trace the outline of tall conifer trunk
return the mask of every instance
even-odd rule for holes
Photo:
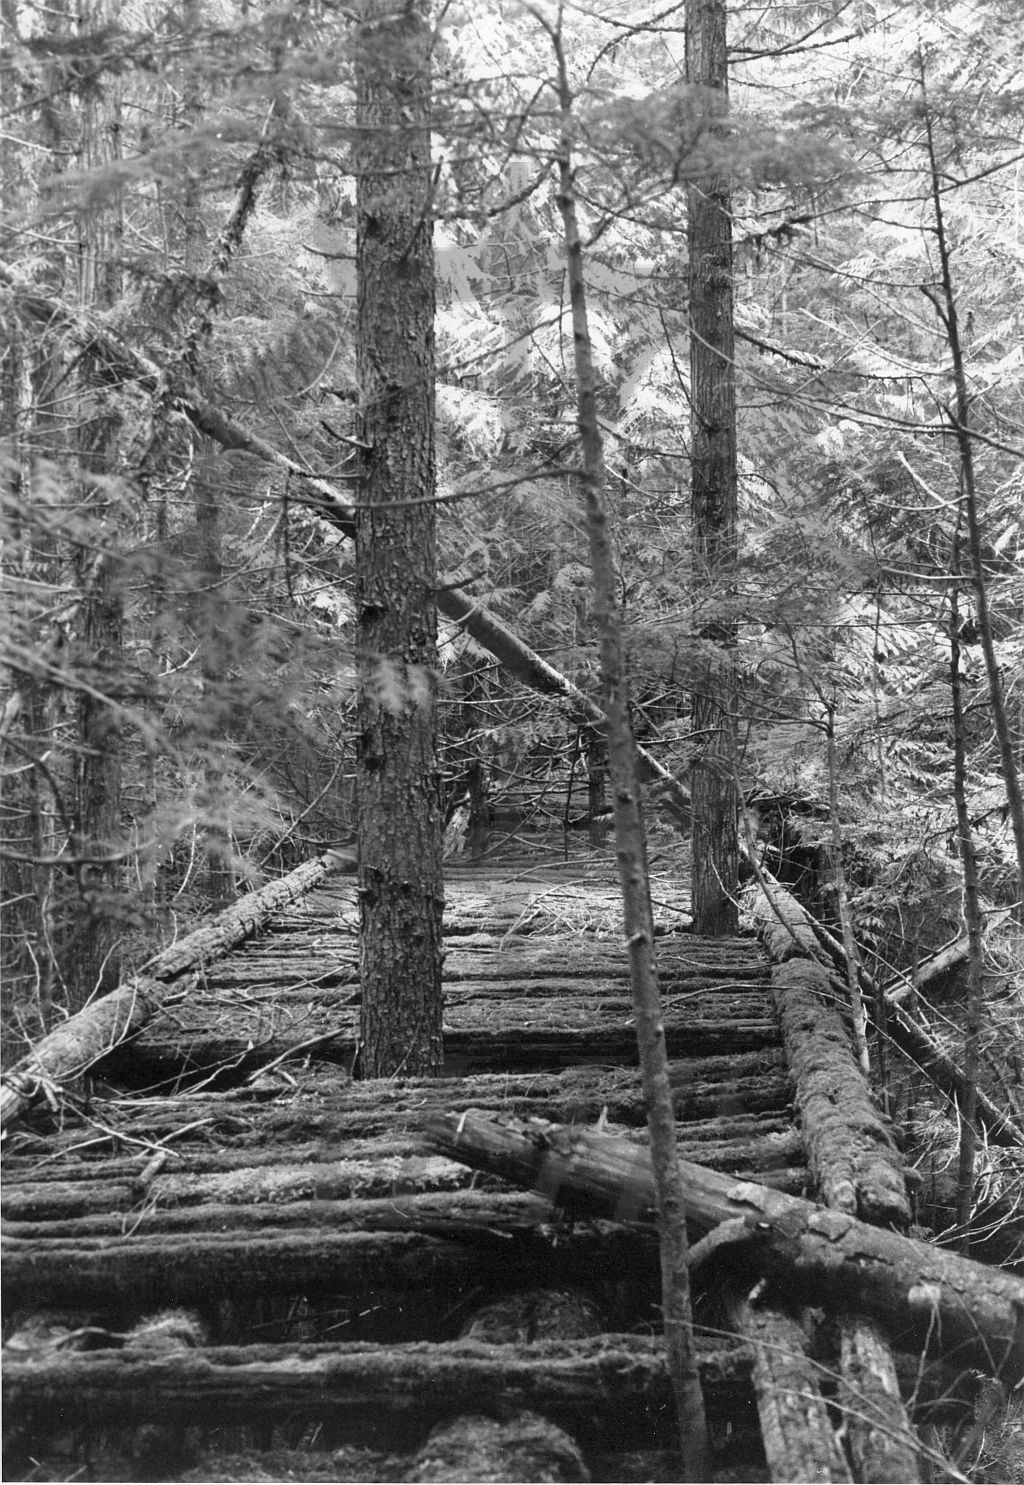
[[[91,684],[78,697],[79,756],[74,853],[78,858],[79,896],[65,972],[72,1012],[99,990],[112,988],[119,981],[120,903],[121,882],[118,866],[109,861],[121,838],[123,747],[121,708],[110,693],[117,691],[123,671],[123,600],[119,561],[122,517],[117,497],[109,494],[108,478],[119,467],[118,443],[123,417],[116,394],[95,386],[83,388],[78,408],[77,450],[82,482],[81,500],[90,537],[79,552],[76,564],[82,591],[80,641],[85,664],[92,667]],[[109,309],[121,296],[122,206],[116,193],[112,200],[80,210],[77,244],[78,298],[84,309]],[[79,118],[78,164],[85,169],[103,167],[121,155],[120,83],[112,79],[105,90],[83,93]],[[109,17],[101,2],[78,15],[83,30],[101,26]]]
[[[695,581],[708,585],[711,604],[721,615],[702,630],[702,657],[691,700],[695,759],[692,780],[693,824],[693,911],[695,931],[711,936],[732,934],[738,929],[737,890],[738,859],[736,765],[736,692],[732,657],[737,633],[729,602],[736,551],[737,498],[736,415],[734,360],[732,227],[729,185],[721,179],[706,178],[690,187],[688,199],[692,493]],[[705,126],[709,133],[728,108],[725,0],[686,0],[687,81],[703,91]]]
[[[443,903],[440,794],[435,749],[435,682],[436,646],[434,480],[434,276],[431,215],[429,23],[425,5],[415,0],[389,6],[369,0],[363,11],[358,43],[358,193],[357,197],[358,363],[364,467],[356,517],[357,670],[357,816],[361,915],[362,1069],[364,1076],[437,1073],[441,1063],[441,926]]]

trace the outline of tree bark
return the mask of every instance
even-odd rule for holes
[[[78,663],[91,682],[77,696],[79,739],[72,853],[78,860],[78,897],[72,909],[72,931],[62,959],[70,1012],[78,1011],[94,995],[108,991],[118,984],[122,929],[121,864],[112,860],[122,836],[123,713],[119,697],[124,667],[124,602],[120,550],[124,509],[119,490],[111,484],[122,477],[118,444],[124,418],[116,395],[86,382],[80,389],[75,438],[85,540],[74,561],[82,594]],[[77,303],[86,310],[109,311],[120,298],[123,223],[119,187],[77,215]],[[103,89],[87,88],[79,97],[78,169],[95,171],[116,161],[121,154],[121,81],[111,77]],[[85,5],[77,20],[84,31],[100,22],[102,7]]]
[[[733,655],[736,645],[736,620],[730,609],[737,544],[737,474],[733,304],[732,207],[728,183],[717,177],[692,183],[688,192],[692,526],[697,581],[718,605],[718,616],[700,635],[704,663],[692,694],[693,774],[693,912],[696,931],[710,936],[735,934],[738,928],[738,801],[736,781],[737,699]],[[700,89],[706,127],[712,134],[728,110],[725,0],[686,0],[687,79],[692,89]]]
[[[430,24],[422,0],[407,0],[397,13],[377,0],[368,0],[359,31],[357,59],[357,157],[358,371],[364,463],[356,514],[357,786],[362,1001],[360,1070],[364,1077],[437,1074],[442,1062],[442,816],[435,745],[436,611],[434,400],[434,270],[432,245],[430,127]]]
[[[1024,1373],[1024,1282],[950,1252],[859,1221],[848,1214],[823,1210],[806,1201],[686,1163],[683,1167],[687,1220],[706,1232],[728,1221],[735,1236],[720,1251],[735,1246],[735,1261],[745,1273],[780,1281],[787,1296],[799,1302],[866,1315],[914,1347],[940,1343],[944,1357],[1002,1376],[1012,1384]],[[471,1112],[428,1121],[427,1132],[432,1149],[524,1185],[533,1186],[575,1214],[587,1212],[633,1221],[651,1221],[656,1203],[648,1153],[624,1140],[562,1126],[484,1119]]]

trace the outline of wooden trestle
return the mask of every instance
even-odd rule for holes
[[[567,1220],[543,1192],[520,1191],[431,1150],[423,1135],[433,1119],[465,1111],[602,1129],[642,1143],[644,1125],[612,862],[449,873],[444,1078],[377,1083],[351,1080],[359,1013],[353,878],[330,876],[273,914],[254,938],[178,972],[188,983],[82,1081],[42,1100],[8,1134],[4,1184],[7,1479],[380,1480],[674,1479],[672,1405],[659,1341],[657,1255],[651,1229],[632,1217]],[[682,894],[658,884],[658,961],[684,1159],[897,1228],[909,1217],[898,1154],[868,1098],[831,1104],[843,1152],[837,1165],[826,1104],[852,1064],[840,1016],[806,981],[789,994],[754,935],[713,943],[692,936]],[[970,1386],[863,1317],[822,1313],[711,1260],[696,1275],[701,1371],[720,1478],[919,1480],[918,1439],[901,1398],[911,1398],[914,1424],[970,1406]],[[795,1074],[792,1045],[808,1053]]]

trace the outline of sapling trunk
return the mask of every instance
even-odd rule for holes
[[[866,1077],[871,1075],[867,1041],[867,1019],[860,983],[860,959],[857,947],[842,854],[843,843],[838,803],[838,765],[835,734],[835,704],[831,701],[828,706],[826,731],[829,780],[829,807],[833,874],[845,956],[847,982],[852,1014],[855,1046],[859,1063]]]
[[[560,32],[550,31],[557,59],[561,130],[558,159],[559,193],[572,317],[578,417],[583,463],[580,479],[593,573],[595,617],[599,638],[609,769],[614,805],[614,824],[642,1079],[659,1216],[664,1331],[677,1408],[683,1477],[688,1480],[707,1480],[705,1412],[694,1350],[684,1192],[677,1156],[675,1122],[654,950],[654,930],[639,791],[636,749],[629,715],[624,647],[612,550],[604,494],[604,458],[597,411],[597,383],[588,324],[583,254],[576,209],[572,155],[572,99]]]
[[[995,646],[982,553],[982,538],[978,513],[970,398],[954,288],[950,247],[942,204],[942,187],[935,149],[933,119],[926,91],[923,55],[918,54],[935,232],[940,268],[940,291],[924,290],[936,311],[945,334],[951,357],[955,392],[955,406],[947,411],[957,443],[963,511],[966,516],[969,571],[975,598],[977,628],[985,665],[992,713],[1018,864],[1018,920],[1024,920],[1024,799]]]
[[[960,569],[959,525],[954,539],[950,596],[950,676],[953,718],[954,790],[959,852],[963,866],[963,909],[968,938],[968,1003],[963,1065],[965,1083],[958,1100],[960,1140],[958,1161],[957,1218],[962,1252],[969,1251],[973,1201],[978,1093],[977,1082],[982,993],[983,950],[982,945],[983,918],[981,909],[977,857],[967,798],[966,750],[959,635],[961,621],[959,603]]]

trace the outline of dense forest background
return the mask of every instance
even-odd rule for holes
[[[1021,1109],[1023,819],[1017,778],[1024,727],[1022,88],[1024,24],[1014,0],[859,0],[729,7],[730,112],[715,111],[686,79],[682,7],[634,4],[560,7],[539,3],[437,6],[429,41],[431,185],[416,220],[434,222],[438,588],[464,590],[584,693],[597,698],[598,660],[586,540],[580,519],[573,335],[560,214],[558,54],[571,83],[574,190],[585,241],[590,328],[637,738],[684,782],[695,760],[692,696],[726,649],[734,683],[740,839],[829,920],[882,983],[971,930],[976,950],[970,989],[921,1009],[1007,1108]],[[354,549],[337,500],[357,499],[361,465],[356,175],[379,144],[357,125],[359,53],[348,8],[321,0],[279,6],[204,0],[39,6],[4,0],[2,171],[3,647],[3,1037],[15,1051],[122,978],[201,912],[355,833]],[[602,760],[586,716],[515,679],[465,627],[442,616],[437,649],[439,810],[485,780],[491,826],[561,828],[592,809]],[[688,271],[687,192],[707,179],[727,179],[732,216],[738,510],[733,561],[712,569],[693,535],[690,484],[692,289]],[[654,789],[648,800],[650,849],[671,867],[687,857],[677,808]],[[385,710],[398,682],[385,656],[367,681]],[[1003,1214],[1010,1180],[986,1151]],[[936,1137],[937,1162],[954,1159],[954,1131]]]

